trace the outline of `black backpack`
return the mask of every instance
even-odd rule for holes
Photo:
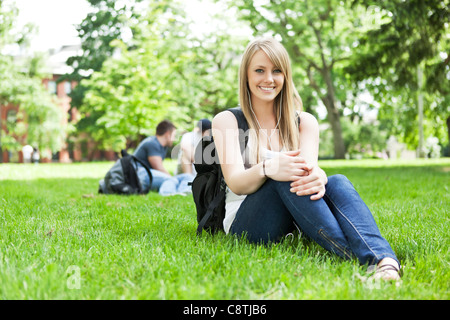
[[[106,194],[121,194],[125,195],[138,194],[144,194],[149,192],[144,190],[143,190],[135,169],[136,162],[141,163],[145,169],[146,169],[150,179],[150,187],[152,183],[152,176],[150,170],[137,158],[133,155],[128,154],[125,150],[121,151],[122,158],[116,161],[112,168],[107,173],[104,179],[100,180],[98,192]]]
[[[205,136],[198,144],[195,151],[194,164],[197,174],[192,183],[192,192],[197,212],[197,220],[198,224],[197,233],[199,236],[205,230],[213,234],[219,231],[223,231],[223,221],[225,217],[225,202],[226,184],[222,172],[212,136]],[[248,130],[248,125],[241,108],[237,108],[227,109],[234,114],[238,122],[239,134],[241,153],[243,153],[247,144],[248,138],[246,134]]]

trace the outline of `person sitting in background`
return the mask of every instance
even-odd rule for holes
[[[23,159],[23,163],[31,163],[32,159],[33,147],[30,145],[24,145],[22,149]]]
[[[176,128],[174,124],[168,120],[164,120],[157,125],[156,131],[156,135],[148,137],[140,143],[134,153],[134,156],[147,166],[151,173],[153,178],[151,186],[149,177],[145,168],[138,161],[136,164],[136,172],[142,186],[145,190],[152,190],[157,191],[162,195],[185,194],[191,192],[191,187],[187,184],[193,180],[193,174],[180,174],[173,177],[165,167],[163,161],[166,156],[168,148],[172,146],[175,140],[176,132]]]
[[[178,157],[178,172],[187,173],[191,174],[196,175],[195,168],[193,164],[194,160],[194,156],[196,147],[203,137],[210,134],[211,125],[211,121],[207,119],[200,119],[197,124],[193,131],[185,133],[182,137],[180,144],[180,149]]]
[[[38,164],[40,159],[40,155],[39,150],[38,148],[33,148],[32,159],[34,164]]]

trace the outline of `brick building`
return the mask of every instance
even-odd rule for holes
[[[43,84],[50,93],[54,94],[57,98],[57,104],[67,116],[62,118],[65,125],[69,122],[75,123],[80,116],[77,110],[69,108],[71,100],[69,94],[77,84],[76,82],[63,81],[57,82],[62,75],[72,72],[71,68],[66,65],[66,60],[70,57],[78,54],[81,49],[79,45],[70,45],[64,46],[57,50],[51,50],[46,64],[47,68],[46,72],[52,76],[42,80]],[[109,160],[115,160],[117,157],[113,151],[106,151],[98,150],[94,142],[87,135],[80,135],[76,137],[68,137],[62,149],[58,152],[52,155],[52,159],[41,157],[40,162],[59,162],[66,163],[74,161]],[[18,121],[17,117],[18,105],[9,104],[1,106],[0,111],[1,123],[5,131],[7,123],[14,123]],[[22,151],[17,152],[8,150],[3,150],[3,162],[16,162],[20,163],[24,162]],[[27,145],[26,135],[18,139],[22,146]]]

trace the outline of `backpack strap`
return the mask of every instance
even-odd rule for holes
[[[141,190],[139,180],[136,173],[136,170],[134,170],[132,162],[132,157],[129,155],[126,156],[121,158],[120,161],[122,169],[124,181],[126,186],[127,184],[130,188],[128,189],[130,193],[139,193]]]
[[[242,132],[239,132],[239,138],[241,153],[243,153],[244,152],[248,142],[248,130],[249,128],[248,123],[242,110],[241,107],[234,107],[236,108],[231,108],[227,110],[231,112],[232,112],[236,118],[238,126],[238,129],[242,130]]]
[[[130,154],[124,149],[122,149],[121,152],[122,159],[123,158],[127,157],[125,156],[130,156],[134,161],[140,163],[145,169],[146,170],[149,177],[150,185],[150,189],[151,189],[153,178],[151,173],[148,167],[140,160],[135,156],[131,154]],[[138,180],[139,182],[139,179]],[[140,183],[139,184],[140,186]]]
[[[248,130],[249,128],[248,123],[241,108],[242,107],[234,107],[236,108],[231,108],[227,110],[231,112],[232,112],[236,118],[237,119],[238,127],[238,128],[243,130],[244,132]]]
[[[148,174],[150,183],[149,185],[149,189],[151,189],[152,184],[153,180],[152,174],[151,173],[147,166],[140,160],[136,157],[137,156],[132,155],[131,156],[135,161],[139,163],[144,167]]]
[[[300,114],[299,112],[296,112],[296,117],[297,127],[301,127],[300,126],[301,121]]]

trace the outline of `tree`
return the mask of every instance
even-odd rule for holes
[[[115,48],[110,44],[115,40],[131,40],[134,34],[133,23],[138,15],[133,8],[142,1],[140,0],[121,1],[109,0],[88,0],[91,5],[92,10],[80,24],[77,29],[82,45],[82,51],[81,55],[71,57],[67,60],[67,64],[73,68],[73,72],[57,79],[60,81],[66,80],[75,81],[79,84],[73,89],[69,95],[71,99],[71,107],[80,110],[84,104],[85,95],[88,88],[83,85],[83,79],[89,79],[94,71],[100,71],[105,60],[113,56]],[[79,135],[84,132],[91,133],[94,127],[96,122],[102,115],[99,111],[94,110],[84,111],[89,114],[89,117],[82,116],[80,120],[75,124],[76,130],[74,135]]]
[[[156,127],[157,123],[164,119],[171,106],[170,102],[171,92],[166,88],[170,65],[163,63],[162,59],[157,59],[151,52],[138,50],[129,51],[124,46],[120,58],[113,58],[106,60],[101,71],[95,72],[89,80],[83,80],[83,84],[87,89],[85,103],[81,110],[85,112],[94,111],[100,116],[89,130],[94,140],[99,141],[104,149],[110,147],[116,150],[125,148],[127,140],[139,141],[142,136],[151,134],[150,129]]]
[[[230,1],[231,5],[239,8],[241,17],[249,22],[256,35],[271,35],[279,38],[290,54],[296,74],[296,82],[310,87],[314,90],[314,94],[325,106],[333,134],[335,158],[344,158],[346,153],[340,120],[342,112],[340,101],[347,91],[341,87],[345,79],[342,70],[350,56],[354,42],[362,31],[356,23],[355,12],[347,1],[328,0],[310,1],[282,0],[269,0],[261,2],[257,6],[254,1],[240,0]],[[301,80],[306,77],[308,81]]]
[[[135,29],[135,36],[127,44],[117,38],[108,44],[111,51],[116,51],[115,55],[105,59],[100,70],[94,72],[90,79],[83,80],[80,84],[86,89],[84,102],[80,110],[91,123],[84,128],[104,148],[111,148],[118,150],[125,147],[127,141],[136,144],[143,136],[151,134],[158,123],[172,110],[173,102],[177,94],[171,92],[170,85],[177,73],[177,69],[184,65],[184,61],[189,55],[186,51],[186,47],[180,47],[179,41],[171,36],[171,30],[181,30],[178,20],[171,21],[170,16],[178,11],[175,4],[164,1],[150,2],[147,7],[143,7]]]
[[[73,68],[73,72],[61,79],[67,79],[79,82],[83,79],[88,78],[92,72],[100,70],[105,60],[113,55],[114,48],[110,45],[112,41],[118,39],[123,40],[124,34],[128,34],[132,32],[130,28],[130,21],[136,17],[132,7],[141,0],[122,2],[118,2],[114,0],[88,0],[92,8],[92,12],[88,13],[86,17],[77,28],[82,45],[82,55],[70,57],[66,63]],[[71,93],[71,105],[77,108],[81,106],[83,101],[85,88],[79,84]]]
[[[205,116],[211,118],[218,113],[228,108],[238,106],[238,73],[241,56],[248,40],[242,30],[245,26],[235,21],[234,16],[227,12],[221,12],[209,15],[209,21],[210,29],[204,31],[201,36],[191,38],[188,45],[195,61],[184,70],[185,85],[191,86],[197,93],[197,98],[191,106],[193,111],[191,119],[198,119]],[[189,97],[183,99],[189,101]]]
[[[90,80],[83,80],[81,84],[87,88],[85,102],[80,110],[90,118],[92,113],[99,115],[90,127],[86,129],[103,148],[110,147],[116,150],[125,147],[126,141],[132,146],[137,144],[143,137],[154,133],[154,129],[160,120],[167,118],[175,122],[180,130],[192,130],[194,121],[206,117],[210,118],[219,111],[237,105],[237,78],[238,64],[236,60],[237,52],[241,51],[244,45],[238,37],[232,37],[222,30],[217,30],[212,36],[206,35],[204,39],[198,39],[189,32],[190,21],[185,18],[184,10],[180,3],[159,1],[151,3],[145,12],[141,10],[141,16],[136,26],[137,32],[130,45],[117,40],[111,44],[119,53],[105,60],[101,70],[93,73]]]
[[[36,57],[29,60],[27,64],[18,64],[9,54],[0,54],[0,111],[3,104],[13,104],[18,106],[17,122],[9,123],[4,126],[0,117],[0,162],[3,162],[3,149],[12,150],[19,150],[23,141],[21,141],[25,136],[27,143],[44,150],[48,148],[53,152],[60,151],[65,134],[65,129],[62,124],[63,114],[57,105],[54,97],[46,90],[42,84],[41,74],[36,67],[42,60]],[[27,26],[25,30],[15,33],[13,29],[17,15],[17,10],[13,5],[0,1],[0,43],[0,51],[4,51],[6,46],[14,44],[26,45],[28,33],[33,27]]]
[[[449,33],[450,10],[448,1],[428,0],[412,0],[408,1],[396,0],[391,1],[371,0],[355,0],[354,6],[362,4],[367,8],[367,12],[380,16],[383,21],[360,37],[352,59],[346,70],[356,81],[365,82],[368,88],[380,103],[380,118],[389,129],[391,133],[402,136],[405,142],[420,149],[421,142],[420,131],[424,128],[424,134],[434,135],[442,140],[450,137],[450,40]],[[418,125],[418,120],[422,115],[418,114],[418,101],[424,101],[423,118],[423,125]],[[447,126],[447,137],[442,137],[441,126]],[[420,76],[423,72],[423,85],[420,85]]]

